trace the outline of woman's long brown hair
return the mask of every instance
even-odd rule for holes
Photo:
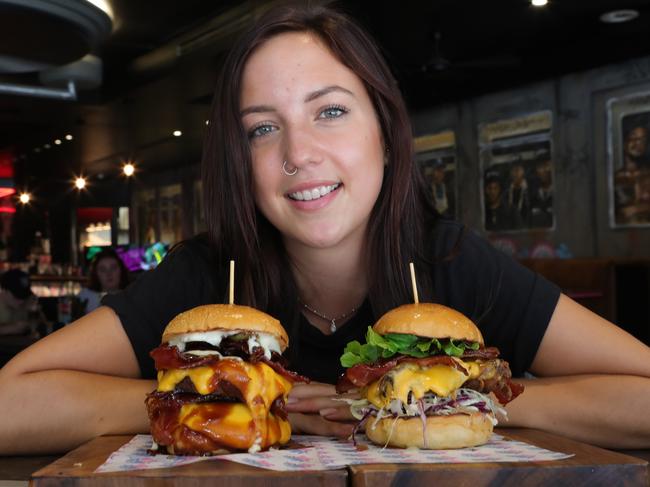
[[[236,302],[262,309],[277,317],[286,327],[292,340],[292,356],[297,351],[299,318],[298,294],[281,235],[256,208],[254,201],[250,148],[240,115],[240,97],[243,69],[252,52],[272,36],[287,32],[308,32],[318,37],[342,63],[352,70],[363,82],[377,113],[388,155],[381,191],[370,216],[367,237],[368,296],[375,316],[412,299],[408,262],[413,261],[420,266],[418,285],[422,299],[432,299],[432,285],[424,249],[426,234],[437,217],[426,194],[423,180],[413,161],[411,125],[402,95],[376,44],[362,28],[344,14],[327,7],[298,6],[275,9],[264,17],[236,43],[226,59],[216,89],[202,161],[205,211],[209,238],[215,252],[220,300],[225,299],[228,260],[233,258],[237,262],[236,285]]]

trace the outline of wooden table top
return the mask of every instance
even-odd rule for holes
[[[397,485],[401,487],[433,485],[437,487],[448,486],[462,486],[481,487],[485,486],[518,487],[533,485],[566,486],[576,487],[583,486],[650,486],[648,464],[645,460],[578,442],[537,430],[506,428],[498,428],[497,432],[508,438],[521,441],[551,450],[575,455],[572,457],[557,461],[535,462],[443,464],[393,464],[353,465],[349,467],[352,487],[377,487],[381,485]]]
[[[175,468],[94,474],[94,470],[102,464],[109,455],[131,439],[131,436],[108,436],[94,439],[32,475],[31,487],[48,487],[65,485],[69,487],[136,487],[154,485],[164,482],[165,487],[179,486],[188,487],[204,487],[209,480],[211,485],[232,487],[245,486],[257,487],[274,486],[290,487],[321,486],[345,487],[348,483],[348,473],[346,469],[311,472],[277,472],[226,461],[204,461]]]
[[[65,485],[71,487],[112,487],[116,486],[137,487],[162,483],[166,486],[200,486],[209,481],[211,485],[235,487],[252,486],[342,486],[346,485],[376,487],[387,485],[412,486],[464,486],[479,487],[491,485],[520,487],[524,485],[611,486],[649,486],[647,460],[599,448],[540,431],[521,429],[497,429],[498,434],[552,450],[575,455],[570,458],[556,461],[534,462],[451,464],[392,464],[354,465],[344,469],[310,472],[279,472],[260,469],[232,462],[201,462],[176,468],[96,474],[92,473],[113,452],[129,440],[130,436],[113,436],[97,438],[73,451],[33,474],[30,486],[35,487],[47,487]]]
[[[0,487],[3,481],[18,481],[22,480],[27,481],[34,472],[47,466],[59,458],[59,455],[54,456],[8,456],[4,457],[0,456]]]

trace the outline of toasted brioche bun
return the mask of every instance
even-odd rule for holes
[[[269,334],[277,338],[283,352],[287,347],[289,340],[286,332],[278,320],[263,312],[247,306],[239,305],[211,304],[196,307],[177,315],[166,327],[162,336],[162,341],[167,342],[173,337],[181,334],[198,332],[234,330],[250,331]]]
[[[461,313],[443,305],[431,303],[421,303],[417,304],[408,304],[397,307],[383,315],[373,327],[374,331],[380,334],[394,333],[409,334],[432,338],[452,338],[458,340],[466,340],[483,344],[484,340],[479,329],[471,320]]]
[[[423,425],[420,417],[415,417],[404,419],[385,418],[378,421],[373,429],[374,419],[369,419],[366,428],[366,436],[375,443],[382,446],[386,445],[401,448],[416,447],[422,449],[451,449],[477,446],[487,443],[493,431],[493,425],[488,415],[484,413],[474,413],[470,415],[464,414],[458,414],[447,416],[428,416],[426,424],[426,447],[424,443],[422,429]]]

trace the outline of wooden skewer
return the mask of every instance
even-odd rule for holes
[[[234,304],[234,269],[235,265],[234,260],[230,260],[230,265],[229,286],[229,304],[232,305]]]
[[[416,282],[416,281],[414,266],[413,262],[409,263],[411,278],[412,283],[413,295],[414,303],[417,304],[419,303],[418,292]]]

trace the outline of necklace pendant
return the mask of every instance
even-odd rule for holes
[[[331,320],[330,329],[331,333],[335,333],[337,329],[336,324],[334,319]]]

